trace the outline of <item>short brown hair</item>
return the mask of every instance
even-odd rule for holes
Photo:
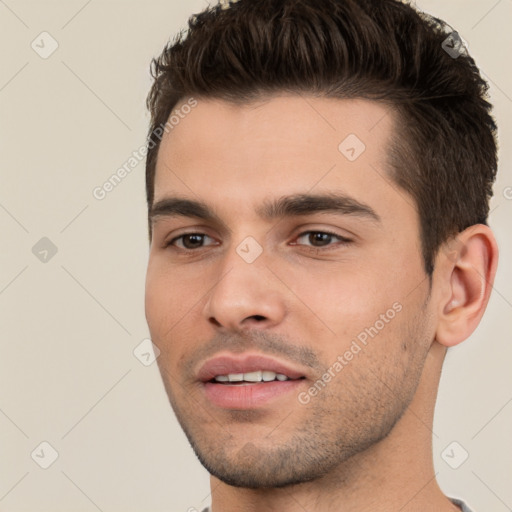
[[[392,180],[414,198],[420,216],[422,249],[426,273],[432,275],[435,255],[444,241],[473,224],[486,224],[497,166],[496,127],[487,98],[488,85],[482,78],[474,61],[466,52],[455,53],[447,51],[456,41],[456,35],[446,23],[397,0],[240,0],[226,8],[218,4],[190,18],[188,31],[182,31],[150,65],[154,81],[146,102],[151,114],[146,165],[146,187],[148,210],[153,204],[155,171],[161,131],[178,102],[190,96],[221,99],[244,104],[270,94],[285,93],[304,93],[333,98],[360,98],[381,101],[392,107],[398,115],[393,143],[389,153],[389,170]]]

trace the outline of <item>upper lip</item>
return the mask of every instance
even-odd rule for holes
[[[207,382],[220,375],[247,373],[261,370],[272,371],[276,373],[285,375],[291,379],[295,379],[305,377],[304,373],[286,364],[268,356],[260,355],[225,355],[214,357],[210,359],[202,366],[198,372],[197,377],[200,381]]]

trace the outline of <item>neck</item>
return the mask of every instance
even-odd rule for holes
[[[441,369],[446,349],[434,341],[430,350],[417,391],[404,414],[386,438],[364,451],[343,462],[335,471],[317,480],[283,488],[257,489],[238,488],[228,485],[211,476],[212,512],[237,512],[241,510],[248,512],[302,512],[306,509],[310,512],[367,512],[377,510],[381,512],[418,512],[435,510],[439,512],[454,512],[459,510],[441,491],[436,480],[432,457],[432,430],[434,409]]]

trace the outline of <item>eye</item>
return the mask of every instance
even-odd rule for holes
[[[351,242],[351,240],[331,232],[325,231],[307,231],[300,234],[297,238],[297,241],[305,237],[312,244],[308,247],[316,248],[329,247],[333,245],[331,242],[336,239],[341,243],[337,245],[345,245]],[[304,245],[308,246],[307,244]]]
[[[307,231],[300,234],[297,238],[297,240],[305,238],[310,244],[298,243],[295,242],[290,245],[303,245],[315,249],[329,248],[334,245],[345,245],[351,242],[350,239],[328,231]],[[186,251],[193,251],[205,247],[204,243],[206,239],[214,240],[204,233],[185,233],[170,240],[164,247],[175,246],[179,249]],[[336,239],[340,243],[332,244]],[[216,245],[212,243],[208,245]]]
[[[179,248],[185,250],[192,250],[197,249],[203,247],[202,243],[203,243],[205,238],[212,238],[202,233],[185,233],[169,241],[164,247],[168,247],[175,244]],[[175,243],[180,241],[181,245]]]

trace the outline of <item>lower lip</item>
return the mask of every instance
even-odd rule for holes
[[[213,404],[219,407],[229,409],[250,409],[262,406],[277,398],[298,390],[299,386],[303,385],[304,379],[296,379],[296,380],[264,382],[244,385],[231,385],[208,382],[204,383],[204,388],[207,399]]]

